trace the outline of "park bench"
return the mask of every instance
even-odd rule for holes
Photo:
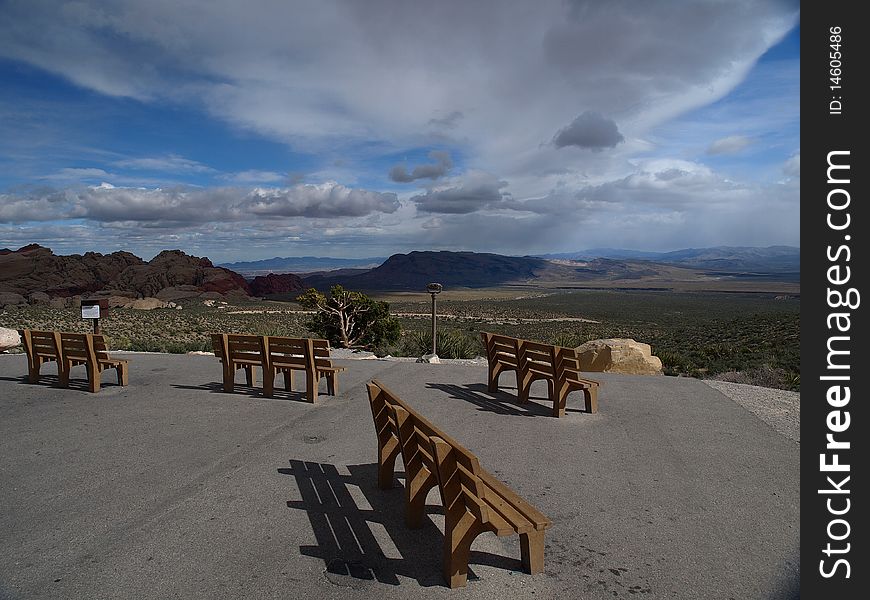
[[[546,344],[485,332],[481,332],[487,355],[488,365],[488,390],[493,393],[499,390],[498,380],[501,373],[512,370],[516,372],[518,401],[522,404],[528,402],[531,385],[536,380],[546,380],[548,387],[548,397],[553,403],[552,415],[556,417],[564,416],[568,394],[573,391],[583,391],[586,411],[592,413],[597,412],[597,395],[599,382],[583,377],[574,349]]]
[[[293,371],[303,371],[306,375],[306,394],[309,401],[313,403],[317,400],[319,382],[321,378],[327,378],[327,390],[330,395],[337,394],[337,374],[346,368],[334,366],[329,359],[330,346],[327,340],[232,334],[211,334],[215,355],[222,361],[224,390],[229,392],[233,389],[236,369],[245,369],[247,385],[255,386],[254,368],[260,366],[263,370],[263,394],[270,397],[274,395],[274,379],[279,372],[283,374],[285,391],[292,391]]]
[[[240,369],[244,369],[246,376],[247,385],[253,387],[256,382],[254,367],[266,368],[266,352],[263,338],[259,336],[243,334],[220,334],[222,338],[222,354],[221,361],[223,365],[223,386],[225,392],[233,392],[235,372]]]
[[[119,386],[128,386],[128,360],[113,358],[108,355],[105,340],[103,335],[59,332],[61,359],[59,371],[60,377],[60,384],[64,387],[68,387],[72,367],[84,364],[87,371],[89,390],[94,393],[99,391],[102,371],[109,369],[115,369]]]
[[[325,378],[327,382],[327,393],[333,396],[337,394],[337,374],[345,370],[345,367],[334,366],[329,358],[330,347],[328,340],[301,338],[267,337],[265,343],[267,350],[269,381],[263,384],[266,395],[272,395],[274,377],[279,371],[283,373],[285,390],[292,390],[292,371],[304,371],[306,378],[306,395],[309,402],[316,402],[320,378]]]
[[[501,373],[508,371],[514,371],[517,378],[517,389],[519,389],[520,380],[519,367],[519,339],[487,332],[481,332],[488,362],[488,391],[493,393],[498,391],[498,383]]]
[[[586,412],[597,413],[597,393],[600,382],[583,378],[574,349],[522,340],[520,344],[520,366],[519,371],[521,379],[518,389],[518,401],[522,404],[528,402],[531,385],[536,380],[546,380],[548,385],[548,396],[553,403],[553,416],[560,417],[565,415],[567,396],[571,391],[582,391],[584,395]]]
[[[481,467],[478,460],[472,453],[428,421],[379,382],[373,380],[367,387],[378,443],[378,484],[383,489],[392,487],[395,459],[401,451],[405,468],[406,508],[406,523],[411,529],[422,525],[427,494],[436,484],[439,488],[445,515],[445,534],[443,554],[443,574],[451,589],[466,585],[470,548],[477,536],[488,531],[500,536],[519,534],[522,566],[527,573],[534,574],[543,572],[544,534],[551,521],[507,486]]]
[[[58,332],[50,331],[41,331],[25,329],[18,329],[28,362],[28,381],[33,384],[38,382],[42,365],[49,362],[56,362],[58,367],[58,374],[61,370],[60,351],[60,340]]]

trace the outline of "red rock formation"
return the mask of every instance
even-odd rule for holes
[[[283,294],[303,290],[304,286],[303,281],[297,276],[293,274],[277,274],[271,273],[265,276],[257,276],[249,283],[252,295],[262,297],[274,294]]]

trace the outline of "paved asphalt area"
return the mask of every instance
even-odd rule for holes
[[[532,404],[517,406],[512,373],[502,375],[507,391],[488,394],[485,366],[347,359],[336,397],[321,395],[316,405],[305,403],[299,391],[268,399],[242,384],[231,394],[221,392],[219,363],[212,357],[130,353],[130,386],[117,387],[113,371],[104,373],[104,388],[96,395],[85,391],[83,366],[75,368],[73,389],[58,389],[55,366],[48,364],[40,384],[26,384],[24,356],[0,355],[0,595],[1,599],[330,598],[797,598],[799,587],[799,446],[713,388],[693,379],[594,374],[602,382],[598,414],[582,413],[582,394],[571,394],[566,418],[549,417],[544,381],[534,384]],[[417,531],[404,527],[401,460],[394,490],[380,491],[376,485],[376,441],[364,384],[375,377],[479,456],[481,464],[554,521],[546,536],[545,573],[531,576],[520,571],[518,538],[482,534],[473,547],[467,588],[446,589],[441,576],[442,515],[437,487],[428,498],[429,523]]]

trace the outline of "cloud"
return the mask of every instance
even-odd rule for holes
[[[507,196],[501,190],[507,186],[507,181],[499,180],[490,175],[481,173],[473,173],[460,180],[454,181],[451,185],[434,188],[422,194],[411,196],[410,201],[416,204],[418,211],[426,213],[461,214],[466,214],[482,210],[489,207],[497,206]]]
[[[795,186],[758,184],[735,167],[729,178],[689,161],[637,162],[639,156],[690,156],[736,131],[782,148],[764,166],[766,178],[796,146],[798,60],[778,61],[751,84],[769,86],[765,96],[728,96],[772,45],[797,23],[800,3],[790,0],[733,0],[636,2],[627,0],[540,0],[531,11],[527,3],[490,0],[460,3],[326,0],[308,5],[302,20],[297,6],[282,0],[252,0],[244,5],[193,0],[184,3],[82,0],[72,3],[33,0],[0,3],[0,61],[34,67],[96,93],[139,102],[71,100],[41,101],[42,118],[0,120],[0,155],[52,156],[50,163],[11,159],[24,181],[28,173],[54,173],[49,179],[65,189],[6,192],[0,205],[3,239],[25,232],[63,237],[41,220],[64,219],[112,246],[130,238],[141,247],[183,239],[194,248],[208,240],[216,251],[252,253],[292,238],[309,249],[353,255],[368,247],[383,252],[424,244],[508,251],[549,251],[553,244],[616,245],[656,248],[743,242],[786,243],[797,240],[797,218],[780,224],[773,213],[798,205]],[[108,140],[83,134],[61,154],[54,143],[99,122],[90,115],[95,105],[123,111],[130,104],[165,117],[167,108],[194,115],[197,125],[219,120],[220,137],[283,143],[296,164],[244,163],[225,176],[207,164],[177,153],[190,145],[152,149],[145,158],[81,152]],[[437,145],[453,153],[418,165],[393,165],[395,155]],[[425,184],[424,190],[396,195],[377,191],[387,173],[397,182]],[[34,103],[0,100],[0,115],[36,111]],[[282,168],[303,170],[310,187],[279,177]],[[128,186],[96,190],[66,184],[75,180]],[[57,115],[75,106],[76,118],[60,129]],[[197,184],[217,183],[217,187],[199,188],[172,183],[194,177]],[[799,157],[784,166],[786,176],[798,174]],[[672,123],[671,138],[662,145],[662,127]],[[730,106],[747,107],[738,124]],[[691,116],[698,119],[691,136],[684,133]],[[324,241],[322,221],[329,223],[329,246]],[[458,173],[451,156],[470,170]],[[48,122],[54,135],[41,137]],[[33,121],[26,129],[9,125]],[[782,138],[769,132],[789,129]]]
[[[449,129],[455,128],[464,115],[461,111],[453,110],[444,116],[431,118],[428,122],[431,125],[438,128]]]
[[[102,169],[96,168],[64,168],[53,174],[42,177],[42,179],[68,181],[74,181],[100,179],[104,179],[111,178],[113,175]]]
[[[332,182],[326,184],[312,185],[298,185],[291,188],[270,189],[264,188],[255,188],[237,208],[262,216],[326,218],[333,217],[361,217],[375,212],[388,213],[395,212],[398,207],[398,200],[395,194],[356,189],[351,189]]]
[[[705,152],[709,155],[730,154],[738,153],[753,143],[752,139],[748,137],[739,135],[733,135],[714,141]]]
[[[797,153],[788,159],[783,166],[783,172],[787,177],[796,179],[800,178],[800,153]]]
[[[46,0],[4,3],[0,13],[0,56],[57,74],[80,86],[103,94],[203,109],[232,125],[306,150],[379,141],[394,145],[407,144],[428,127],[442,128],[473,145],[487,167],[502,172],[497,163],[536,145],[576,116],[578,105],[615,116],[628,138],[638,136],[654,125],[720,98],[738,84],[758,58],[797,22],[800,7],[797,1],[716,0],[688,9],[682,0],[638,4],[627,0],[599,1],[540,0],[531,12],[525,4],[487,0],[471,3],[396,2],[379,0],[364,3],[327,1],[308,6],[302,20],[295,5],[279,0],[256,0],[245,5],[223,4],[218,11],[206,0],[181,3],[83,0],[58,6]],[[426,31],[394,24],[426,22]]]
[[[147,157],[127,159],[116,161],[115,165],[122,168],[165,172],[172,173],[207,173],[214,172],[214,169],[196,161],[188,159],[175,155],[170,155],[162,157]]]
[[[431,151],[428,156],[436,162],[415,166],[410,175],[404,165],[396,165],[391,168],[389,175],[391,180],[402,183],[406,183],[425,178],[434,180],[444,176],[453,167],[453,162],[448,152],[440,151]]]
[[[575,146],[590,149],[594,151],[600,151],[606,148],[612,148],[624,141],[624,137],[619,131],[615,122],[594,111],[585,111],[555,135],[553,142],[556,147],[561,148],[568,146]]]
[[[116,187],[108,184],[92,187],[61,190],[38,189],[19,194],[3,194],[0,209],[0,222],[16,223],[65,219],[83,219],[99,223],[115,223],[122,222],[180,227],[192,223],[233,222],[296,217],[315,218],[354,218],[380,213],[392,213],[398,209],[399,203],[395,194],[348,188],[333,182],[315,185],[297,185],[286,188],[246,188],[229,187],[204,189],[187,187],[161,188],[152,189]]]
[[[222,179],[236,183],[274,183],[291,179],[288,175],[271,171],[255,170],[248,170],[239,172],[222,175],[221,178]]]

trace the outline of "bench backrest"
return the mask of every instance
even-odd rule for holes
[[[429,442],[435,462],[435,470],[445,512],[461,512],[466,510],[484,523],[490,520],[489,508],[484,501],[483,487],[479,474],[481,470],[478,459],[463,447],[446,441],[439,436],[431,436]]]
[[[242,334],[227,334],[227,352],[230,359],[235,361],[240,360],[265,363],[266,355],[264,344],[265,339],[259,336]]]
[[[520,345],[520,368],[525,371],[529,369],[555,377],[556,377],[557,359],[557,351],[555,346],[524,340]]]
[[[312,341],[314,360],[316,367],[333,367],[330,358],[330,348],[329,341],[324,339],[313,339]]]
[[[38,356],[44,358],[55,360],[60,356],[60,340],[57,332],[51,331],[23,330],[18,330],[25,348],[25,352],[30,356],[34,357]]]
[[[516,368],[519,364],[520,344],[521,340],[507,336],[485,332],[480,332],[487,355],[489,364],[500,363],[506,366]]]
[[[93,344],[93,348],[96,358],[101,361],[107,361],[111,360],[108,354],[108,349],[105,337],[101,334],[92,334],[91,337]]]
[[[62,332],[59,334],[62,356],[67,360],[86,362],[92,364],[96,364],[96,357],[91,334]]]
[[[226,334],[211,334],[212,345],[213,347],[213,351],[216,357],[223,361],[225,360],[227,350],[226,349],[227,342],[226,339]]]
[[[480,467],[477,458],[457,442],[422,416],[379,382],[374,379],[368,386],[370,401],[379,441],[386,442],[390,436],[396,436],[399,442],[406,471],[416,471],[418,466],[423,466],[438,478],[445,508],[457,507],[457,502],[462,502],[472,513],[484,522],[488,520],[486,508],[480,500],[483,494],[478,477]],[[432,442],[433,437],[457,452],[442,448],[442,453],[446,458],[445,468],[439,468]],[[444,497],[444,490],[448,490],[448,495]],[[446,487],[441,486],[442,480]]]
[[[300,369],[307,369],[312,368],[312,351],[310,345],[310,340],[303,338],[271,337],[265,338],[265,346],[267,350],[270,362],[274,362],[284,366]]]

